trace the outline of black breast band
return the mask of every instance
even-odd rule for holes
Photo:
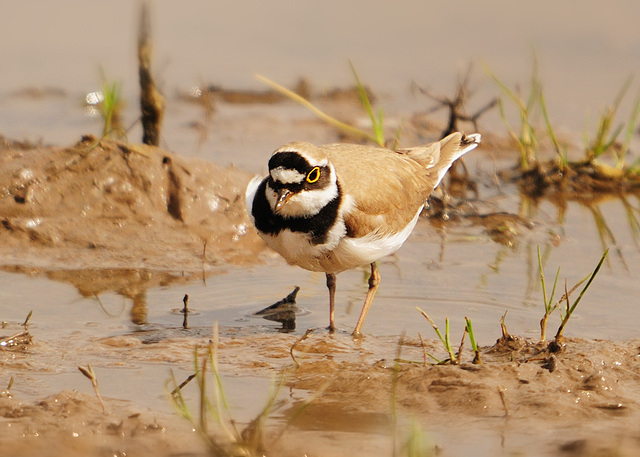
[[[315,215],[305,218],[285,218],[273,212],[266,198],[266,185],[269,178],[267,177],[260,184],[255,195],[252,207],[252,215],[255,221],[256,228],[263,233],[276,236],[283,230],[288,229],[293,232],[304,232],[309,234],[312,244],[316,245],[325,243],[327,239],[327,234],[336,222],[342,194],[339,184],[338,187],[338,194]]]

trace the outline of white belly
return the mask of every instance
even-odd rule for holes
[[[329,234],[327,243],[320,245],[312,244],[308,235],[304,233],[284,230],[276,236],[261,235],[267,245],[283,256],[288,263],[299,266],[308,270],[329,273],[337,273],[369,264],[397,251],[407,239],[415,226],[422,208],[420,209],[410,223],[400,232],[390,236],[382,236],[375,232],[360,238],[350,238],[345,236],[346,230],[343,224],[336,224],[332,229]]]

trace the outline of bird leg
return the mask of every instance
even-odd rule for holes
[[[330,314],[329,318],[330,322],[328,329],[331,333],[335,331],[334,317],[335,311],[335,301],[336,279],[336,275],[333,273],[326,273],[326,284],[329,291],[329,300]]]
[[[373,300],[375,294],[379,285],[381,277],[377,267],[376,261],[371,264],[371,274],[369,280],[369,287],[362,310],[359,318],[353,332],[353,336],[357,337],[361,336],[361,329],[364,323],[367,314]]]

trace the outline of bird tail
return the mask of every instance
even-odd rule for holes
[[[455,132],[437,142],[424,146],[400,150],[398,152],[406,154],[418,161],[423,163],[430,173],[436,173],[437,177],[435,182],[434,189],[439,184],[448,170],[455,161],[463,155],[477,147],[481,141],[481,135],[476,133],[475,134],[465,135],[459,132]]]

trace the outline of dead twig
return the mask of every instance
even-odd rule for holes
[[[28,325],[33,313],[32,309],[28,314],[23,324],[24,330],[22,331],[6,337],[0,338],[0,349],[14,349],[18,347],[27,345],[31,343],[33,338],[29,331]]]
[[[487,111],[496,106],[498,102],[498,98],[493,99],[473,114],[471,115],[466,114],[465,106],[470,96],[469,87],[469,81],[472,73],[473,65],[469,64],[462,80],[459,79],[454,99],[445,96],[435,95],[431,90],[422,87],[414,82],[414,87],[429,98],[435,101],[438,105],[430,111],[436,111],[443,107],[447,108],[449,112],[448,119],[448,124],[442,135],[443,138],[452,133],[459,131],[458,124],[459,121],[468,122],[472,123],[476,131],[478,128],[477,123],[479,118]]]
[[[151,60],[152,50],[150,38],[150,23],[147,3],[143,2],[141,7],[140,22],[140,27],[138,39],[138,56],[139,72],[141,119],[143,130],[143,143],[154,146],[158,146],[160,141],[160,127],[164,113],[165,102],[164,98],[157,88],[153,77],[151,73]]]

